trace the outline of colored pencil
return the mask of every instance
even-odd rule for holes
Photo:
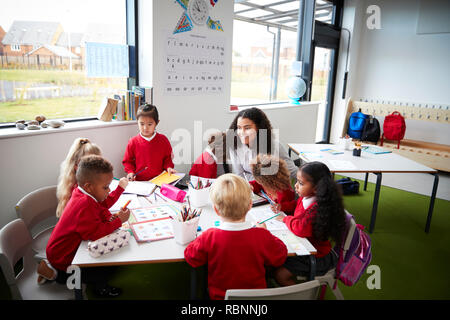
[[[268,218],[261,222],[258,223],[261,224],[278,216],[282,213],[281,212],[277,214],[269,218]]]
[[[276,205],[270,197],[262,190],[261,189],[261,193],[263,197],[267,199],[270,203],[271,205],[276,206]]]
[[[122,208],[124,210],[125,210],[131,201],[131,200],[130,198]]]
[[[135,177],[139,174],[147,169],[149,167],[145,167],[145,168],[141,170],[134,174],[134,178]]]

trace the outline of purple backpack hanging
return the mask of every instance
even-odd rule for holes
[[[347,212],[346,217],[347,232],[341,245],[334,248],[335,252],[339,253],[339,259],[336,268],[336,278],[342,281],[345,285],[350,286],[354,285],[360,278],[366,269],[370,262],[372,257],[371,248],[371,239],[364,231],[364,226],[357,224],[355,224],[353,216]],[[346,241],[348,237],[348,232],[353,232],[353,235],[350,242]]]

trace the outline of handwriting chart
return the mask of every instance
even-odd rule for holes
[[[166,36],[166,49],[165,64],[166,68],[165,90],[165,94],[170,95],[188,95],[211,94],[219,94],[223,92],[224,85],[225,65],[225,38],[218,36],[207,36],[191,34],[171,34]]]

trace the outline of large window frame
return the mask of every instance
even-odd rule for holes
[[[125,0],[126,20],[126,43],[129,49],[129,75],[127,79],[127,89],[130,90],[134,86],[139,85],[139,78],[138,47],[138,0]],[[91,116],[89,117],[65,118],[64,117],[63,121],[67,123],[74,122],[87,121],[98,120],[97,117]],[[0,124],[0,129],[4,128],[8,128],[15,127],[15,123],[6,123]]]

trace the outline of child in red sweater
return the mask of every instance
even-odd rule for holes
[[[337,263],[337,255],[331,247],[330,238],[337,242],[341,240],[345,227],[345,213],[342,201],[341,193],[330,172],[327,166],[320,162],[309,162],[298,169],[295,190],[300,197],[293,216],[280,215],[276,219],[283,221],[292,232],[297,236],[307,238],[317,250],[316,261],[316,275],[323,275],[329,270],[335,267]],[[307,276],[310,271],[310,260],[308,256],[296,256],[287,258],[283,266],[275,271],[275,277],[278,283],[283,286],[295,284],[295,276]]]
[[[186,261],[193,267],[197,267],[208,264],[208,284],[210,299],[224,299],[226,291],[230,289],[255,289],[267,287],[265,276],[266,272],[265,267],[270,266],[278,267],[284,263],[287,255],[287,248],[282,241],[263,228],[254,228],[250,221],[245,221],[246,214],[252,206],[250,187],[244,179],[234,174],[224,174],[217,179],[212,186],[210,193],[215,212],[220,216],[222,221],[220,227],[208,229],[186,247],[184,253]]]
[[[249,182],[255,194],[260,194],[262,190],[276,206],[271,204],[273,211],[277,212],[282,211],[287,214],[293,214],[296,205],[295,194],[291,185],[289,172],[285,161],[272,155],[264,154],[259,154],[250,164],[255,180]]]
[[[128,220],[130,213],[129,209],[121,209],[117,215],[112,215],[102,203],[107,199],[110,191],[109,186],[113,177],[113,167],[108,161],[97,155],[84,156],[77,167],[76,178],[78,185],[74,190],[70,199],[67,204],[61,217],[54,229],[47,244],[46,252],[48,261],[42,260],[38,267],[38,274],[48,280],[54,280],[64,284],[68,276],[66,272],[72,261],[82,240],[94,241],[111,233]],[[88,268],[82,272],[82,281],[95,283],[95,292],[102,296],[116,296],[120,294],[120,289],[108,286],[105,277],[105,268]]]
[[[143,181],[147,181],[157,176],[165,170],[170,174],[176,173],[172,159],[173,155],[170,143],[166,136],[155,131],[156,127],[159,123],[159,117],[157,108],[153,105],[147,104],[139,107],[137,114],[137,119],[139,130],[139,134],[129,140],[122,163],[127,174],[128,180],[132,181],[136,180]]]
[[[223,132],[217,132],[210,135],[208,139],[208,145],[205,150],[195,161],[190,170],[189,175],[194,176],[212,179],[215,179],[219,176],[225,173],[228,173],[225,162],[226,162],[226,134]]]

